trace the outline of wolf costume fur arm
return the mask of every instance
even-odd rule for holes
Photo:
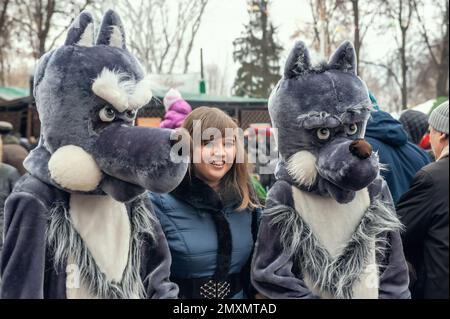
[[[316,67],[311,66],[308,51],[303,43],[298,42],[287,60],[283,79],[279,82],[269,98],[269,109],[273,126],[277,129],[278,146],[281,158],[276,173],[277,181],[269,193],[254,255],[252,270],[252,283],[259,292],[269,298],[409,298],[407,269],[399,233],[400,227],[388,188],[380,176],[377,154],[372,153],[370,145],[363,139],[370,106],[369,95],[364,83],[356,75],[356,63],[352,43],[346,42],[335,52],[328,63],[323,63]]]
[[[20,180],[5,205],[5,242],[1,260],[0,298],[177,298],[178,287],[169,281],[171,258],[166,240],[152,207],[147,205],[145,191],[169,192],[179,184],[187,171],[187,158],[177,162],[171,160],[172,130],[134,127],[137,110],[148,103],[152,96],[148,81],[139,63],[127,49],[124,30],[119,16],[111,10],[105,14],[96,39],[94,35],[93,18],[88,12],[81,13],[70,28],[64,45],[40,58],[34,78],[34,95],[42,126],[39,144],[26,159],[25,166],[29,173]]]

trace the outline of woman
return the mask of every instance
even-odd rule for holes
[[[235,299],[252,298],[254,294],[250,293],[249,265],[257,232],[257,222],[260,211],[257,207],[257,200],[252,189],[245,155],[243,164],[236,160],[238,152],[243,152],[243,145],[235,135],[231,136],[226,135],[226,129],[238,129],[237,124],[226,114],[217,108],[201,107],[194,110],[185,120],[182,127],[187,130],[194,139],[191,155],[192,162],[183,182],[170,194],[151,194],[151,199],[168,241],[172,256],[171,279],[180,286],[180,299],[223,299],[228,298]],[[200,123],[202,133],[215,128],[221,133],[196,143],[194,127]]]

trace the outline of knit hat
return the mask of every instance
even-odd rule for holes
[[[13,129],[13,127],[11,123],[4,121],[0,121],[0,135],[5,135],[11,133],[11,132]]]
[[[443,133],[449,134],[449,104],[448,99],[447,101],[443,103],[434,109],[431,114],[429,119],[429,123],[432,128],[437,131]]]
[[[166,112],[163,120],[160,124],[160,128],[168,128],[173,129],[177,128],[181,126],[184,120],[192,110],[192,108],[187,101],[183,99],[179,91],[175,89],[170,89],[167,93],[163,100],[163,102]]]
[[[178,90],[171,88],[166,94],[163,100],[163,102],[166,112],[167,112],[172,105],[173,104],[177,101],[182,99],[181,93]]]
[[[424,113],[419,111],[413,110],[405,110],[400,116],[399,120],[402,124],[407,133],[411,142],[417,145],[419,144],[423,137],[427,133],[428,127],[428,116]]]

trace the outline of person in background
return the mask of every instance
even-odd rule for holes
[[[15,136],[11,134],[13,130],[12,124],[8,122],[0,121],[0,137],[3,141],[3,156],[0,160],[4,163],[14,167],[19,171],[20,175],[25,175],[26,171],[23,165],[23,162],[30,152],[20,144],[20,139]]]
[[[372,146],[374,151],[378,153],[380,163],[384,165],[385,169],[381,170],[381,174],[387,183],[395,203],[397,203],[401,195],[408,190],[410,184],[415,174],[424,166],[430,163],[430,158],[426,152],[412,143],[408,141],[408,136],[401,123],[393,118],[390,114],[381,110],[378,105],[374,96],[371,94],[371,99],[374,104],[374,109],[371,113],[371,117],[367,124],[365,138]]]
[[[405,231],[402,236],[405,256],[410,265],[411,283],[410,288],[413,298],[440,298],[445,299],[449,298],[449,169],[449,105],[447,101],[436,108],[431,114],[429,119],[430,131],[430,142],[437,161],[430,164],[421,169],[415,176],[410,188],[400,199],[397,206],[397,212],[402,222],[405,226]]]
[[[419,111],[413,110],[405,110],[400,116],[399,120],[402,124],[408,135],[409,141],[423,149],[427,152],[433,162],[434,160],[434,156],[429,143],[428,120],[428,115]]]
[[[252,188],[246,158],[243,163],[236,162],[236,154],[244,151],[243,143],[233,136],[225,136],[226,128],[237,129],[236,123],[225,113],[217,108],[199,107],[189,114],[182,127],[192,136],[196,121],[200,121],[202,134],[212,128],[217,128],[221,133],[222,139],[209,137],[191,150],[191,158],[196,158],[195,154],[202,159],[200,163],[192,163],[184,180],[175,190],[168,194],[150,193],[150,198],[167,238],[172,256],[171,280],[180,286],[180,299],[236,299],[253,298],[253,293],[250,287],[250,263],[256,235],[260,211],[256,196]]]
[[[408,135],[408,140],[414,144],[419,145],[422,139],[428,130],[428,116],[424,113],[414,110],[406,110],[402,112],[399,119]]]
[[[163,120],[160,124],[160,128],[167,128],[174,129],[180,127],[187,116],[192,110],[191,106],[183,99],[179,91],[175,89],[170,89],[166,94],[163,100],[164,107],[166,112]]]
[[[1,161],[2,155],[2,139],[0,136],[0,251],[2,250],[3,242],[3,236],[4,214],[4,206],[6,199],[12,191],[15,184],[19,179],[20,175],[18,171],[13,167],[9,165],[4,163]]]

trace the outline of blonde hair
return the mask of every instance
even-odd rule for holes
[[[258,206],[253,190],[250,179],[248,162],[243,143],[237,139],[236,141],[237,153],[244,154],[242,163],[235,160],[230,170],[225,175],[220,182],[221,189],[230,189],[240,196],[241,202],[238,208],[240,210],[247,208],[253,208]],[[195,109],[187,116],[183,123],[182,128],[186,129],[192,137],[193,135],[194,125],[194,121],[200,120],[202,133],[207,129],[211,128],[215,128],[219,130],[224,137],[225,135],[225,130],[230,128],[234,130],[239,128],[236,122],[227,114],[218,108],[202,106]],[[194,170],[192,162],[189,168],[190,172]]]

